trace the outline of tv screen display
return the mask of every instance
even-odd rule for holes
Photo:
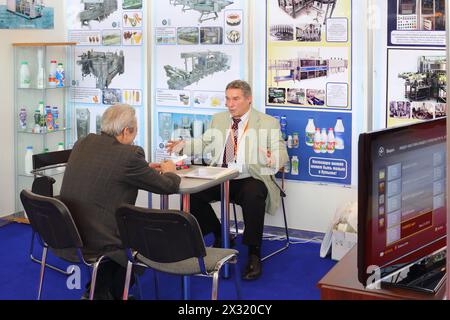
[[[446,118],[399,127],[361,134],[359,139],[358,216],[358,278],[362,284],[367,285],[368,280],[372,281],[375,269],[382,279],[392,273],[404,269],[395,282],[402,284],[418,284],[426,279],[434,285],[438,285],[426,276],[412,281],[412,276],[418,271],[417,267],[406,267],[418,261],[422,273],[438,270],[441,274],[445,265],[445,253],[432,258],[441,262],[436,270],[431,265],[429,260],[420,260],[445,249],[446,241]]]

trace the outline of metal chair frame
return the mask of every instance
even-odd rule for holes
[[[70,154],[71,150],[62,150],[64,151],[59,151],[42,154],[33,155],[33,171],[31,171],[35,179],[38,177],[49,177],[42,173],[47,170],[51,170],[53,169],[65,167]],[[34,257],[33,251],[34,251],[35,236],[35,232],[33,228],[32,233],[30,248],[29,253],[31,261],[40,264],[42,263],[42,257],[41,259]],[[46,264],[47,267],[53,270],[68,276],[72,274],[68,272],[50,264]],[[55,182],[54,178],[50,183],[53,185]],[[34,193],[39,194],[39,193],[32,190]],[[40,195],[46,196],[50,196],[42,194]],[[63,163],[60,161],[66,161]]]
[[[213,277],[212,285],[211,300],[217,300],[218,296],[218,290],[219,274],[221,269],[226,263],[230,263],[234,265],[235,276],[235,280],[237,299],[241,299],[240,286],[240,276],[239,267],[237,261],[237,254],[233,253],[216,262],[214,270],[210,272],[207,272],[203,256],[197,256],[200,272],[195,276],[202,276]],[[157,270],[149,266],[138,260],[137,256],[139,252],[134,251],[134,254],[130,248],[127,248],[128,261],[126,277],[123,295],[123,300],[127,300],[130,281],[133,265],[149,268],[154,270],[154,283],[156,295],[158,300],[158,282],[156,272],[165,272],[162,270]],[[119,209],[116,216],[118,220],[124,216],[126,216],[126,213],[120,213],[124,210],[130,210],[137,211],[144,214],[149,213],[154,213],[161,210],[142,208],[129,205],[125,205]],[[177,214],[182,217],[187,221],[192,218],[195,222],[195,225],[201,238],[201,232],[197,222],[191,214],[188,220],[185,212],[179,211],[163,210],[162,215],[164,215],[164,211]],[[127,228],[123,222],[118,223],[121,236],[125,232],[130,232],[122,230],[122,228]],[[202,239],[203,247],[202,251],[206,250]],[[125,246],[128,240],[124,240]],[[178,275],[187,275],[182,273],[181,273]]]
[[[282,168],[278,171],[282,174],[281,181],[282,184],[281,187],[277,184],[273,176],[272,175],[272,179],[280,191],[281,201],[284,221],[285,241],[284,245],[280,248],[272,252],[261,258],[261,261],[264,261],[273,256],[277,254],[282,252],[288,248],[290,244],[289,232],[286,213],[284,199],[286,195],[284,188],[285,187],[284,172],[284,168]],[[236,205],[233,201],[233,209],[235,224],[235,232],[237,236],[239,233],[237,216],[236,209]]]
[[[72,230],[72,234],[76,234],[76,240],[71,240],[78,244],[71,249],[76,249],[77,255],[79,260],[78,264],[82,263],[86,266],[92,268],[91,285],[89,299],[93,300],[95,289],[96,278],[99,265],[103,261],[108,257],[102,255],[96,258],[94,263],[87,262],[81,252],[82,245],[83,243],[79,235],[78,229],[70,215],[70,211],[60,200],[50,197],[43,196],[35,194],[27,190],[22,190],[21,195],[21,199],[25,209],[29,204],[25,205],[23,201],[38,201],[41,203],[45,203],[49,204],[55,208],[57,212],[61,212],[57,206],[56,208],[55,202],[60,204],[67,212],[70,217],[71,224],[67,224],[68,230]],[[39,287],[37,300],[40,300],[42,295],[43,282],[45,273],[45,268],[49,266],[46,264],[47,252],[50,247],[41,237],[38,230],[34,230],[35,234],[38,234],[40,242],[43,248],[41,263]],[[34,209],[32,203],[30,210]],[[27,215],[31,215],[29,211]],[[32,225],[33,229],[36,227]],[[58,257],[64,260],[64,258]],[[71,261],[69,262],[73,263],[75,262]]]

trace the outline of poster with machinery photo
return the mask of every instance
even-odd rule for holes
[[[446,6],[447,0],[387,0],[388,12],[388,46],[430,46],[444,47],[446,43]]]
[[[171,102],[177,107],[181,101],[174,102],[173,95],[179,95],[183,91],[188,91],[190,107],[194,107],[194,91],[222,91],[228,82],[242,77],[243,71],[243,41],[244,23],[243,10],[239,0],[216,0],[196,1],[165,0],[159,2],[155,8],[155,60],[156,101],[157,105],[170,106]],[[224,104],[218,106],[214,104],[208,105],[203,103],[201,107],[208,108],[226,107]]]
[[[0,29],[54,29],[54,8],[49,6],[45,0],[0,0]]]
[[[144,78],[142,67],[144,60],[144,12],[145,8],[143,0],[75,0],[68,3],[67,17],[68,35],[69,40],[77,43],[74,60],[75,72],[73,82],[73,98],[78,107],[79,119],[90,117],[90,126],[88,132],[97,132],[99,118],[106,107],[120,103],[125,103],[136,107],[137,117],[143,119],[143,108],[145,97],[143,96]],[[143,130],[138,132],[137,141],[144,143]],[[80,125],[80,132],[86,131]]]
[[[446,93],[447,85],[446,54],[445,50],[417,49],[388,49],[387,94],[387,123],[388,127],[438,118],[446,116]]]
[[[273,107],[291,107],[351,110],[351,88],[352,56],[351,41],[352,37],[351,18],[351,0],[316,1],[308,0],[304,1],[294,0],[267,0],[267,28],[266,105]]]

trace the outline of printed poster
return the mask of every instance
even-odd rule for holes
[[[446,0],[397,0],[395,1],[387,1],[387,23],[388,41],[386,49],[386,126],[389,127],[445,117],[447,113],[446,97],[447,85],[446,54]]]
[[[145,71],[141,66],[145,64],[144,53],[145,38],[144,33],[144,13],[145,7],[142,0],[106,0],[98,2],[88,2],[80,0],[75,0],[68,3],[68,40],[79,43],[75,50],[75,72],[72,87],[73,92],[72,97],[77,106],[75,121],[76,135],[78,139],[89,133],[99,133],[101,115],[108,106],[121,103],[126,103],[136,108],[139,127],[144,128],[144,91]],[[135,143],[142,146],[144,142],[144,130],[139,130]]]
[[[54,29],[54,8],[47,6],[44,0],[0,0],[0,29]]]
[[[445,117],[447,113],[446,97],[447,85],[446,54],[446,50],[435,50],[423,49],[388,49],[387,89],[388,104],[387,123],[388,127]]]
[[[284,166],[286,179],[299,181],[350,185],[352,180],[352,133],[353,129],[352,82],[352,0],[322,1],[309,1],[267,0],[267,19],[266,40],[267,50],[266,73],[266,112],[279,120],[282,134],[288,148],[289,160]]]
[[[202,3],[194,1],[188,3],[170,0],[162,0],[153,4],[154,37],[153,52],[153,98],[155,126],[154,144],[158,146],[156,153],[156,160],[161,160],[165,156],[164,145],[171,135],[160,136],[162,126],[166,127],[165,120],[171,112],[175,118],[180,117],[184,119],[183,128],[190,127],[191,137],[199,130],[199,123],[196,117],[206,116],[210,117],[214,113],[226,110],[225,99],[225,88],[228,83],[237,79],[244,79],[246,68],[245,34],[247,18],[245,1],[212,0]],[[202,126],[202,134],[208,127]]]
[[[351,110],[351,32],[351,1],[346,0],[326,1],[289,1],[267,0],[267,83],[266,102],[267,106],[282,107],[291,107],[317,109],[332,109]]]
[[[388,2],[388,46],[436,46],[445,47],[446,41],[446,21],[445,12],[446,0],[392,0]]]

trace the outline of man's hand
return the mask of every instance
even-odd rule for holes
[[[162,174],[163,173],[172,172],[176,172],[176,166],[174,162],[170,160],[165,160],[167,161],[163,161],[160,165]]]
[[[271,151],[266,149],[260,148],[259,149],[259,150],[261,154],[265,160],[265,162],[268,167],[272,167],[275,163],[275,159],[272,156],[272,155]]]
[[[165,145],[167,152],[172,153],[178,153],[183,149],[185,145],[185,141],[183,140],[179,140],[175,141],[171,140]]]
[[[159,172],[161,172],[161,164],[159,163],[149,163],[149,167],[154,169]]]

